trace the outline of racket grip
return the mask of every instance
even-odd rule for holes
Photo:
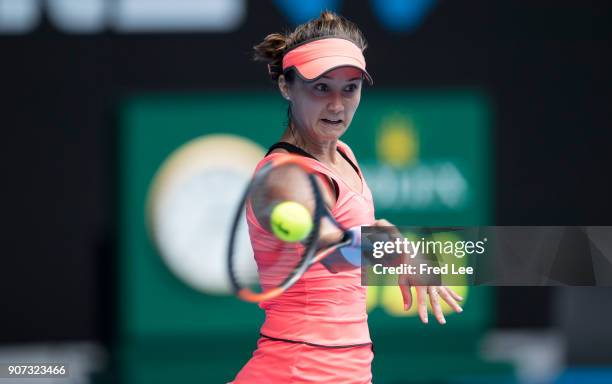
[[[350,233],[351,239],[351,243],[346,246],[347,247],[361,247],[361,227],[360,225],[358,226],[354,226],[347,230],[348,233]]]
[[[356,267],[361,266],[361,226],[356,226],[346,230],[351,236],[351,242],[345,246],[339,249],[340,252],[346,261],[352,265]]]
[[[345,231],[345,240],[350,237],[350,243],[336,250],[331,254],[322,260],[321,262],[330,272],[335,273],[348,270],[352,270],[361,266],[361,226],[355,226]]]

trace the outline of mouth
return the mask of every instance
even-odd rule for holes
[[[322,122],[329,125],[337,126],[342,124],[343,122],[343,120],[339,119],[338,120],[326,119],[321,119]]]

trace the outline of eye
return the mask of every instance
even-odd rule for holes
[[[317,83],[314,88],[316,88],[314,89],[321,92],[325,92],[329,90],[329,86],[328,88],[327,84],[321,83]]]
[[[355,84],[351,84],[346,87],[345,88],[345,92],[353,92],[357,89],[357,85]]]

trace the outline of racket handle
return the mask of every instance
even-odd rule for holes
[[[344,231],[345,232],[343,240],[345,241],[350,239],[350,242],[346,245],[337,249],[320,261],[331,273],[337,273],[342,271],[355,269],[361,266],[361,226],[356,226]]]
[[[361,266],[361,226],[356,226],[346,230],[351,236],[351,243],[339,249],[340,252],[344,258],[349,263],[354,266]]]
[[[359,225],[360,226],[355,226],[347,230],[346,232],[350,234],[351,238],[351,243],[346,246],[351,247],[360,247],[361,245],[361,226]]]

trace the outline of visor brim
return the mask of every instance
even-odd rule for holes
[[[360,70],[363,74],[369,85],[373,85],[373,79],[359,61],[346,56],[333,56],[331,57],[324,57],[301,64],[298,66],[292,66],[303,80],[310,81],[316,80],[326,73],[338,68],[345,67],[352,67]]]

